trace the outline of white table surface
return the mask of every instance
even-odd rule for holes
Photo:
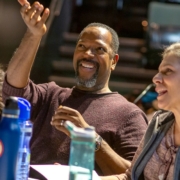
[[[61,180],[59,179],[64,180],[69,180],[69,166],[61,165],[31,165],[31,167],[40,173],[49,180]],[[100,180],[100,179],[96,172],[94,170],[93,172],[93,180]],[[28,180],[36,180],[38,179],[28,178]],[[63,176],[63,179],[62,178]]]

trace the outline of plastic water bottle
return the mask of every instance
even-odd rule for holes
[[[32,134],[32,128],[33,126],[29,119],[30,119],[30,113],[31,107],[30,103],[26,100],[18,97],[18,103],[20,111],[19,120],[19,124],[21,132],[20,141],[20,143],[18,155],[17,169],[16,180],[27,180],[29,175],[30,156],[30,149],[29,145]]]
[[[92,180],[92,175],[94,168],[94,162],[95,142],[95,132],[94,127],[84,128],[79,128],[72,124],[71,122],[67,121],[66,121],[64,125],[69,131],[71,135],[70,157],[69,161],[70,171],[69,176],[69,180]]]
[[[16,165],[17,161],[18,153],[20,138],[20,130],[18,122],[19,113],[18,100],[16,97],[10,97],[5,101],[5,106],[2,113],[2,118],[0,124],[0,180],[15,180],[16,174]]]

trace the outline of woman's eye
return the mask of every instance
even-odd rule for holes
[[[172,72],[172,70],[168,68],[169,69],[165,69],[162,73],[164,74],[168,74]]]

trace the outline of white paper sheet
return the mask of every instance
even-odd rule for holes
[[[49,180],[69,180],[69,166],[61,165],[31,165],[31,167],[40,173]],[[93,172],[93,180],[100,180],[99,176],[97,174],[94,170]],[[28,180],[34,180],[30,178],[29,178]]]

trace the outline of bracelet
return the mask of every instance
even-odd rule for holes
[[[100,149],[102,140],[103,140],[101,136],[99,134],[95,140],[95,151],[98,151]]]

